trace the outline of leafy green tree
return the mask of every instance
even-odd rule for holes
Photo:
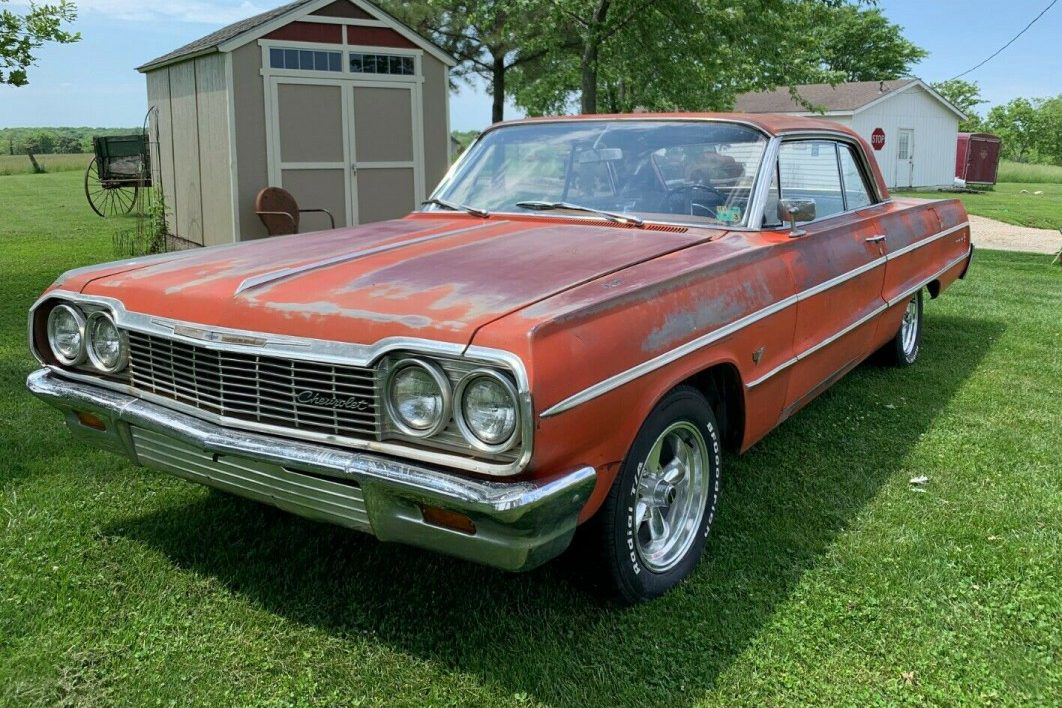
[[[54,152],[55,144],[55,135],[48,131],[37,131],[26,138],[23,143],[23,150],[32,154],[49,154]]]
[[[56,138],[53,150],[55,153],[64,154],[78,153],[83,152],[83,145],[81,140],[72,135],[60,135]]]
[[[823,3],[812,15],[813,26],[807,28],[808,36],[813,37],[821,48],[823,66],[828,70],[839,73],[844,81],[876,81],[896,79],[908,75],[911,66],[927,56],[928,52],[912,43],[904,37],[900,26],[890,23],[878,8],[849,4]]]
[[[422,0],[411,2],[404,0],[382,0],[379,5],[453,55],[460,63],[450,74],[457,79],[482,78],[492,96],[492,122],[503,121],[507,78],[513,69],[542,56],[546,50],[542,47],[528,48],[528,38],[546,30],[541,21],[548,0]]]
[[[816,82],[836,82],[869,76],[886,79],[901,75],[925,53],[902,37],[900,28],[887,22],[875,9],[866,9],[843,0],[551,0],[548,24],[563,38],[545,47],[546,55],[519,68],[512,83],[517,103],[533,114],[567,110],[577,99],[580,112],[627,111],[637,107],[655,110],[674,109],[690,110],[729,109],[737,92]],[[849,48],[855,55],[847,58],[835,44]]]
[[[47,42],[70,43],[80,40],[80,34],[68,32],[62,29],[62,23],[76,20],[76,6],[69,0],[61,0],[56,4],[29,4],[28,12],[20,14],[6,8],[0,11],[0,83],[21,86],[28,83],[27,68],[35,64],[35,51]],[[0,0],[1,5],[9,0]]]
[[[964,113],[966,117],[959,125],[959,130],[963,132],[974,132],[981,129],[981,119],[975,110],[976,106],[985,102],[981,96],[978,84],[960,79],[951,79],[951,80],[932,83],[932,88],[953,105]]]
[[[989,130],[1003,139],[1004,156],[1022,162],[1038,161],[1040,157],[1037,147],[1041,141],[1040,133],[1044,128],[1042,118],[1035,102],[1025,98],[1017,98],[1006,104],[994,106],[989,112],[985,122]]]

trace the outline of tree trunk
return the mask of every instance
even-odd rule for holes
[[[604,24],[607,18],[611,0],[599,0],[598,5],[589,24],[583,50],[580,72],[581,76],[581,113],[586,114],[592,114],[597,113],[597,86],[599,53],[603,35]]]
[[[492,64],[492,123],[496,123],[504,120],[505,86],[505,76],[506,70],[504,53],[500,53],[494,56]]]

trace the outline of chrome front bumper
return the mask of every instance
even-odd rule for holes
[[[128,457],[135,462],[241,496],[268,503],[298,515],[373,533],[378,539],[419,546],[512,571],[528,570],[556,556],[569,545],[581,510],[595,485],[595,470],[584,466],[564,475],[541,481],[497,482],[468,479],[445,471],[363,452],[350,451],[222,427],[125,394],[63,378],[46,368],[28,375],[27,386],[32,393],[63,412],[69,429],[80,439]],[[474,534],[425,522],[421,506],[435,507],[465,515],[475,524]],[[93,414],[104,423],[103,431],[84,424],[78,414]]]

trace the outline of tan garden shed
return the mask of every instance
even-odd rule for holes
[[[338,227],[403,216],[421,202],[442,177],[449,164],[449,69],[456,63],[450,55],[365,0],[301,0],[232,24],[137,68],[146,75],[149,106],[157,109],[158,154],[153,177],[164,190],[171,232],[192,243],[210,245],[267,236],[254,208],[255,195],[265,186],[279,186],[291,191],[302,207],[322,207],[333,213]],[[329,227],[326,215],[306,214],[302,231]]]

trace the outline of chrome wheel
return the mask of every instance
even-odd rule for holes
[[[653,444],[640,471],[635,497],[634,520],[635,549],[642,563],[650,570],[659,573],[667,572],[683,559],[698,534],[710,491],[708,449],[702,432],[692,422],[678,421],[666,428]]]
[[[919,312],[918,293],[916,293],[909,302],[903,316],[900,335],[903,352],[910,358],[916,349],[918,340]]]

